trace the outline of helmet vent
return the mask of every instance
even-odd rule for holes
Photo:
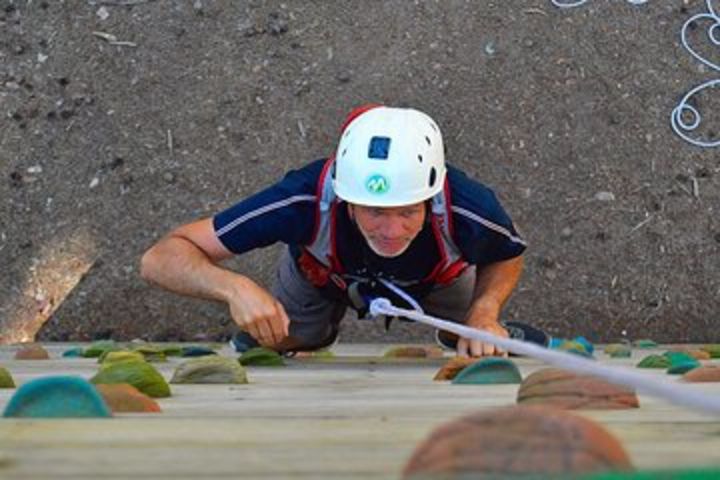
[[[434,123],[430,122],[429,123],[429,124],[434,131],[438,132],[438,129]]]
[[[343,157],[345,156],[347,152],[347,148],[344,148],[341,154],[342,158]]]
[[[432,143],[429,137],[427,136],[425,136],[425,139],[428,145],[431,146],[432,146]]]
[[[418,159],[421,164],[423,162],[423,158],[421,154],[418,154]]]
[[[429,180],[429,186],[431,189],[434,185],[436,181],[436,176],[437,176],[435,167],[432,167],[430,171]]]

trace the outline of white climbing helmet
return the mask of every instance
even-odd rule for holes
[[[427,200],[443,189],[446,173],[442,136],[436,123],[427,115],[419,110],[378,106],[363,109],[355,116],[351,115],[342,133],[336,153],[332,185],[337,196],[350,203],[368,206],[385,207],[405,206]]]

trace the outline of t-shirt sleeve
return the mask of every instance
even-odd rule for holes
[[[451,206],[454,228],[454,239],[467,261],[476,265],[484,265],[513,258],[522,254],[526,248],[526,243],[518,233],[510,217],[505,211],[493,191],[480,183],[471,179],[459,170],[449,167],[448,173],[451,195]]]
[[[217,237],[229,251],[238,254],[280,242],[292,245],[308,243],[312,237],[315,219],[316,203],[316,188],[325,160],[318,160],[301,169],[288,172],[282,180],[267,188],[244,199],[213,217],[213,224]]]

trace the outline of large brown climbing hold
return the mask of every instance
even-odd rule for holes
[[[560,410],[542,407],[515,406],[471,414],[447,423],[435,429],[424,442],[417,447],[403,471],[403,478],[407,480],[417,478],[526,478],[555,478],[602,471],[627,471],[633,469],[630,459],[619,441],[600,425],[588,419]]]
[[[593,376],[584,374],[577,374],[560,369],[546,368],[535,372],[527,377],[520,386],[517,399],[518,403],[529,405],[540,404],[566,409],[621,409],[638,408],[640,404],[634,391],[612,384]]]
[[[691,370],[682,375],[682,379],[691,382],[720,382],[720,365],[706,365]]]
[[[16,352],[15,359],[20,360],[45,360],[49,359],[49,355],[47,351],[40,345],[36,344],[31,344],[26,346],[25,346]]]
[[[131,385],[127,384],[97,384],[96,388],[112,411],[114,413],[154,413],[161,412],[160,407],[155,400],[144,394]]]

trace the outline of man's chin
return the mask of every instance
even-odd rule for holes
[[[373,252],[378,255],[385,258],[392,258],[397,257],[401,255],[406,251],[410,244],[410,241],[401,246],[394,249],[380,246],[369,240],[367,242]]]

